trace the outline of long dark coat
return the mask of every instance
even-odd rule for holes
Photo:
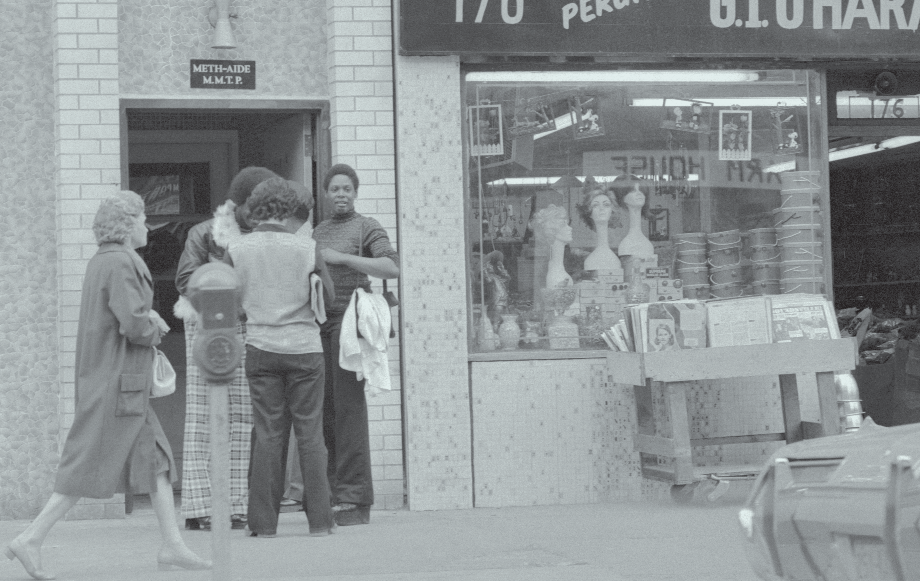
[[[75,411],[73,423],[64,446],[54,490],[62,494],[93,498],[108,498],[119,492],[148,493],[156,490],[157,444],[161,447],[169,459],[170,476],[176,474],[170,446],[149,401],[152,384],[153,346],[160,343],[160,330],[148,316],[153,300],[152,280],[148,268],[136,252],[123,244],[103,243],[89,262],[84,280],[76,344]]]

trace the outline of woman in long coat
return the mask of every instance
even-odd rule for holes
[[[149,493],[164,541],[157,558],[160,568],[206,569],[212,565],[189,550],[181,537],[176,521],[171,482],[177,474],[171,449],[150,403],[154,349],[169,327],[152,308],[153,291],[149,269],[134,249],[146,245],[147,234],[143,200],[134,192],[124,191],[102,201],[92,226],[99,248],[88,264],[83,286],[76,348],[75,417],[65,443],[52,496],[40,514],[6,549],[8,559],[18,558],[28,573],[37,580],[55,578],[41,568],[41,545],[50,530],[81,497],[108,498],[118,492]]]

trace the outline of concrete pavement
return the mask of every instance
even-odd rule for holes
[[[371,525],[339,528],[334,536],[310,538],[303,512],[282,513],[276,539],[247,538],[238,530],[231,535],[234,580],[385,581],[753,581],[757,579],[745,559],[736,514],[743,496],[730,494],[713,504],[702,500],[679,506],[669,501],[421,512],[372,510]],[[157,572],[155,559],[160,537],[152,510],[140,504],[125,520],[61,521],[49,535],[43,552],[44,566],[63,580],[120,581],[211,580],[211,572]],[[210,532],[182,531],[189,546],[204,557],[210,554]],[[0,581],[29,579],[17,561],[0,560]],[[0,521],[0,547],[4,547],[27,523],[23,521]]]

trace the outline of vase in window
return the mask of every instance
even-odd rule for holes
[[[495,351],[499,345],[499,337],[494,331],[491,322],[488,317],[483,316],[480,321],[479,335],[478,340],[478,346],[481,351]]]
[[[502,317],[502,322],[498,330],[498,335],[502,349],[509,350],[518,348],[521,335],[521,330],[517,322],[517,315],[511,314],[504,314]]]

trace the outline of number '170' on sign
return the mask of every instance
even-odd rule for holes
[[[890,96],[880,96],[861,94],[855,94],[851,91],[838,92],[836,100],[837,106],[837,119],[920,119],[920,95]]]
[[[524,0],[492,0],[492,4],[496,5],[500,4],[501,16],[503,21],[507,24],[515,24],[520,23],[524,15]],[[477,23],[482,23],[487,11],[489,7],[490,0],[479,0],[479,7],[474,22]],[[464,0],[455,0],[456,4],[456,22],[461,24],[464,20]],[[511,7],[512,2],[514,5],[514,11],[512,14]],[[476,0],[469,0],[472,2],[478,1]]]

